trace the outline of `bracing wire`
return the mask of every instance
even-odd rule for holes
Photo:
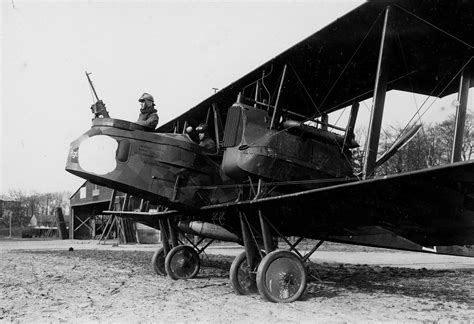
[[[341,119],[347,108],[346,106],[345,108],[341,110],[341,112],[335,122],[336,126],[337,125],[340,119]]]
[[[456,78],[458,78],[464,69],[474,57],[474,56],[472,57],[470,57],[468,61],[456,74],[449,82],[439,93],[440,96],[452,83]],[[425,110],[421,115],[422,118],[424,115],[432,106],[439,98],[435,98],[433,101]]]
[[[382,12],[380,12],[367,33],[339,75],[322,101],[320,107],[322,106],[336,85],[364,42],[379,19],[380,19]],[[402,135],[416,116],[418,115],[418,119],[420,123],[423,116],[434,103],[434,101],[420,116],[420,111],[428,101],[429,97],[424,101],[419,108],[414,96],[415,106],[417,109],[414,115],[399,134],[396,140]],[[418,19],[431,26],[437,30],[462,43],[472,48],[473,47],[453,35],[421,18],[401,7],[397,5],[396,7],[409,14],[414,16]],[[292,65],[290,63],[290,66],[304,90],[306,92],[318,114],[321,115],[319,108],[314,102],[311,96]],[[399,34],[397,36],[407,74],[406,76],[412,74],[412,72],[408,72],[408,68],[405,55]],[[446,90],[449,85],[454,81],[454,79],[464,68],[471,61],[472,56],[467,63],[463,67],[456,75],[440,93]],[[272,136],[276,135],[281,132],[286,130],[289,128],[285,128],[271,135]],[[316,114],[305,120],[303,122],[314,119]],[[436,85],[432,91],[430,96],[435,92],[438,85]],[[413,86],[411,80],[409,80],[410,86],[413,93]],[[382,128],[386,135],[388,136],[387,132]],[[338,119],[338,120],[342,117],[342,112]],[[423,132],[426,131],[422,127]]]
[[[474,57],[471,56],[467,61],[457,72],[452,78],[446,85],[446,86],[437,93],[433,101],[423,112],[419,117],[420,120],[433,105],[438,99],[438,98],[452,83],[462,72],[465,68],[471,61]],[[419,112],[433,95],[441,82],[443,82],[444,78],[433,88],[433,89],[427,97],[422,104],[417,110],[400,133],[398,137],[396,138],[398,139],[408,127],[410,124],[419,113]]]
[[[473,46],[469,44],[441,28],[431,23],[415,14],[404,8],[399,5],[395,4],[394,6],[398,8],[419,20],[432,27],[446,35],[467,46],[472,49],[474,47]]]
[[[327,93],[326,95],[321,102],[320,107],[324,105],[325,101],[329,96],[332,91],[335,87],[339,80],[342,76],[354,58],[357,53],[364,43],[368,36],[371,32],[382,15],[382,12],[383,14],[385,10],[381,11],[365,35],[363,39],[359,44],[357,48],[351,57],[346,64],[336,80],[333,83],[330,89]]]
[[[303,123],[312,120],[317,116],[321,114],[319,107],[322,107],[329,96],[356,55],[381,16],[384,11],[381,11],[356,49],[328,91],[318,107],[297,73],[293,66],[289,64],[301,85],[311,101],[317,113],[301,122]],[[335,182],[346,182],[360,179],[357,177],[345,178],[336,179],[332,178],[328,179],[306,180],[290,181],[274,182],[268,183],[276,186],[306,184],[311,184]],[[430,104],[420,116],[420,112],[433,93],[435,92],[442,80],[433,88],[433,89],[428,97],[424,101],[404,128],[397,138],[398,139],[404,132],[417,115],[420,121],[423,116],[434,103]],[[395,4],[396,7],[420,20],[456,40],[472,48],[473,47],[453,35],[419,17],[403,8]],[[461,68],[447,85],[441,90],[439,94],[443,93],[451,84],[473,58],[472,56],[465,65]],[[236,185],[220,185],[218,186],[192,186],[187,188],[215,189],[216,188],[234,187]],[[405,56],[399,35],[398,36],[398,40],[401,49],[405,67],[408,70]],[[262,84],[269,96],[270,94],[263,80],[270,75],[272,71],[263,77],[262,78]],[[289,127],[271,134],[270,136],[276,135],[292,127]],[[413,73],[413,71],[404,76],[391,81],[393,82],[405,77]],[[257,80],[244,87],[244,91],[248,87],[259,81]],[[410,80],[410,86],[413,91],[413,86]],[[416,98],[414,98],[416,107],[417,107]],[[388,133],[382,128],[385,133]]]
[[[247,225],[253,239],[256,245],[258,246],[258,243],[257,238],[252,229],[253,227],[248,220],[245,214],[244,217],[243,217]],[[264,257],[260,249],[257,249],[259,253],[261,258],[263,258]],[[256,232],[258,231],[254,229]]]
[[[315,108],[318,112],[319,115],[322,115],[321,114],[317,106],[314,102],[306,87],[302,81],[298,74],[291,64],[290,65],[291,69],[295,75],[298,81],[301,85],[306,93],[310,99]],[[348,163],[351,164],[351,162],[347,156],[345,155],[347,154],[343,154],[343,155]],[[339,150],[342,151],[342,147],[336,141],[336,145],[337,145]],[[307,122],[310,119],[306,119]],[[277,133],[284,131],[282,130]]]
[[[403,134],[410,124],[414,119],[417,114],[418,116],[418,120],[422,126],[423,133],[425,133],[424,127],[421,123],[421,119],[432,106],[439,98],[435,98],[433,102],[427,107],[420,116],[420,111],[435,91],[438,86],[442,81],[442,79],[433,89],[428,97],[424,101],[420,107],[417,107],[417,111],[415,113],[403,129],[399,134],[395,141]],[[395,6],[404,12],[412,16],[442,33],[455,40],[472,49],[474,47],[469,44],[441,28],[433,24],[404,8],[400,6],[395,4]],[[468,61],[463,66],[449,82],[439,93],[437,97],[445,91],[464,69],[474,57],[470,57]],[[399,34],[397,32],[397,38],[400,45],[401,50],[404,63],[407,70],[408,70],[405,55]],[[413,94],[413,86],[410,80],[409,82]],[[416,100],[414,97],[415,104],[416,106]]]
[[[362,46],[367,38],[370,34],[384,11],[381,11],[376,18],[364,36],[364,37],[358,45],[354,52],[351,56],[338,76],[331,86],[330,90],[328,92],[322,101],[320,107],[322,106],[329,95],[335,87],[338,82]],[[316,113],[302,121],[302,123],[312,120],[317,116],[322,115],[320,110],[314,101],[311,95],[304,85],[302,81],[296,71],[290,63],[288,63],[298,80],[298,81],[302,86],[307,95],[315,109]],[[276,132],[270,136],[278,135],[278,134],[293,127],[289,127]]]
[[[414,90],[414,88],[412,82],[410,78],[408,78],[408,80],[412,95],[414,102],[416,110],[415,116],[417,113],[418,117],[418,122],[420,123],[423,134],[426,135],[424,127],[421,120],[421,115],[419,115],[419,109],[415,95]],[[399,33],[397,31],[397,38],[402,56],[403,61],[405,68],[405,69],[408,73],[408,65],[407,63],[405,54]],[[400,132],[395,140],[396,141],[398,140],[403,133],[404,132]],[[407,125],[406,125],[403,130],[407,129]]]
[[[383,127],[381,127],[381,130],[384,132],[385,136],[390,137],[390,135],[388,131]],[[362,101],[363,104],[366,108],[369,113],[371,112],[371,108],[367,105],[365,101]]]

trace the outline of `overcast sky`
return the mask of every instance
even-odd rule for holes
[[[65,190],[74,191],[84,181],[64,171],[69,144],[92,126],[89,108],[93,101],[84,71],[90,71],[99,96],[105,103],[112,117],[135,121],[139,110],[138,98],[144,91],[154,95],[159,111],[160,125],[187,110],[212,94],[212,88],[222,88],[359,5],[362,1],[334,1],[234,2],[82,1],[35,1],[1,0],[1,77],[0,194],[13,189],[44,192]],[[386,113],[384,124],[404,124],[416,109],[413,95],[392,95],[397,97],[395,103],[400,110]],[[440,120],[455,110],[452,104],[455,96],[436,103],[426,117],[428,121]],[[411,110],[410,114],[399,113],[401,108]]]

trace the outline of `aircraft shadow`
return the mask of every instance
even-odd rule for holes
[[[322,297],[327,298],[336,297],[348,293],[362,293],[366,294],[381,293],[398,296],[434,299],[441,301],[454,301],[468,304],[472,302],[472,296],[474,273],[473,269],[453,270],[434,270],[422,268],[418,269],[391,267],[385,267],[369,265],[335,264],[313,264],[309,268],[309,282],[305,298],[309,299]]]

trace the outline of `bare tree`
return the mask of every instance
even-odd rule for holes
[[[66,213],[69,209],[69,198],[70,194],[68,192],[40,193],[32,192],[34,193],[27,193],[21,190],[11,190],[6,197],[7,200],[17,202],[14,206],[13,210],[12,225],[17,226],[27,226],[29,223],[33,215],[39,216],[40,215],[51,215],[55,213],[57,207],[61,207]]]
[[[12,226],[27,226],[30,220],[31,215],[29,215],[29,211],[31,204],[28,195],[24,191],[20,190],[10,190],[6,198],[11,201],[18,202],[12,205],[11,209],[12,215]]]
[[[396,153],[393,157],[378,168],[377,173],[379,175],[395,174],[450,163],[453,146],[453,142],[455,125],[455,116],[451,115],[446,121],[432,125],[424,125],[418,133],[403,149]],[[469,160],[474,158],[474,116],[471,114],[467,114],[462,149],[462,160]],[[399,127],[391,127],[382,133],[379,146],[379,152],[382,154],[389,149],[392,145],[400,136],[403,129]],[[355,168],[356,172],[361,171],[363,166],[363,159],[364,153],[362,147],[353,151]]]

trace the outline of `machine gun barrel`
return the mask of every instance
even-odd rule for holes
[[[94,119],[97,118],[103,117],[104,118],[110,118],[110,117],[107,110],[106,111],[105,105],[102,100],[100,100],[89,76],[91,74],[86,71],[85,72],[85,73],[96,100],[96,103],[91,106],[91,110],[94,115]]]
[[[88,73],[86,70],[85,73],[91,88],[94,94],[96,101],[99,101],[100,100],[98,96],[91,80],[89,76],[92,73]]]

